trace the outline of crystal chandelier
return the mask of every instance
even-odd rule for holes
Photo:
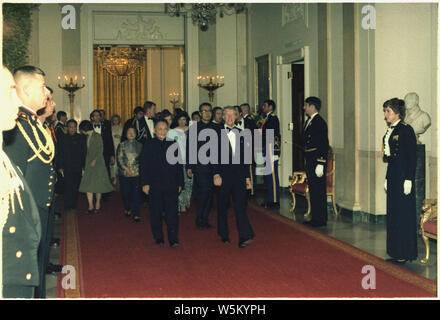
[[[220,19],[227,15],[231,15],[235,13],[237,14],[242,12],[246,9],[246,4],[242,3],[236,4],[230,3],[226,4],[206,3],[198,3],[189,5],[183,4],[165,4],[165,13],[173,17],[180,17],[180,14],[186,12],[190,12],[193,23],[198,25],[201,31],[207,31],[209,24],[214,24],[216,20],[217,12],[219,12]]]
[[[99,62],[102,68],[103,68],[111,74],[115,76],[122,77],[126,77],[134,73],[141,66],[142,62],[145,57],[145,48],[141,47],[131,46],[133,47],[118,47],[115,46],[111,47],[96,47],[96,53]]]

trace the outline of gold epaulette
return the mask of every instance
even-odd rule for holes
[[[23,112],[19,112],[18,115],[17,121],[18,120],[23,120],[28,121],[29,119],[30,121],[29,116],[28,114]]]
[[[317,159],[317,163],[318,162],[326,163],[328,161],[324,160],[326,159],[321,158]]]

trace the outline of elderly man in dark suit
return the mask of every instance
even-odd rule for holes
[[[183,167],[181,163],[172,164],[167,157],[168,148],[178,142],[172,141],[167,141],[168,125],[165,120],[158,120],[155,125],[155,137],[146,142],[139,157],[140,174],[141,184],[143,192],[150,195],[150,220],[153,237],[157,245],[164,245],[164,238],[162,228],[162,219],[166,221],[169,242],[170,246],[174,248],[179,246],[178,231],[178,196],[184,186]]]
[[[304,223],[316,227],[325,226],[327,222],[326,178],[325,174],[326,170],[327,157],[329,145],[328,136],[328,130],[326,122],[319,114],[321,107],[321,100],[316,97],[310,97],[305,100],[304,109],[308,118],[305,124],[302,139],[302,143],[305,153],[305,169],[310,193],[311,211],[311,220]]]
[[[254,237],[254,233],[251,226],[246,212],[247,200],[247,189],[251,189],[249,165],[252,160],[252,153],[251,148],[245,148],[246,133],[248,134],[248,140],[252,139],[250,132],[245,132],[243,136],[239,133],[243,131],[234,124],[238,115],[236,109],[228,106],[224,108],[224,113],[223,117],[225,122],[222,129],[219,130],[219,164],[213,165],[214,171],[214,185],[219,187],[217,196],[218,212],[218,233],[223,243],[230,243],[227,219],[227,212],[229,205],[229,200],[232,193],[234,204],[234,208],[239,236],[238,243],[239,248],[243,248],[252,243]]]

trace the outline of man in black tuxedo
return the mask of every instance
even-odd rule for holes
[[[90,119],[93,125],[94,131],[99,134],[100,134],[103,140],[103,154],[105,162],[106,168],[110,177],[110,165],[113,165],[115,162],[115,153],[112,135],[111,129],[111,125],[109,125],[109,120],[108,122],[101,118],[102,113],[98,110],[93,110],[90,115]]]
[[[144,137],[145,141],[151,140],[155,135],[155,131],[154,129],[156,120],[155,116],[156,114],[156,105],[154,102],[150,101],[146,101],[143,106],[144,110],[144,117],[146,125],[146,128]]]
[[[146,140],[145,134],[146,134],[145,130],[147,130],[147,125],[145,121],[144,115],[144,111],[143,107],[139,106],[138,106],[133,110],[134,114],[133,118],[127,120],[125,124],[124,125],[122,133],[121,142],[127,140],[126,133],[127,135],[128,128],[132,127],[136,129],[136,140],[144,144]]]
[[[218,194],[218,233],[223,243],[229,243],[229,233],[227,221],[227,212],[229,205],[229,200],[232,193],[234,204],[234,208],[239,236],[238,247],[243,248],[252,243],[254,234],[246,212],[247,200],[247,189],[251,189],[249,165],[251,162],[251,148],[245,148],[246,141],[241,135],[242,130],[235,126],[235,122],[237,117],[237,110],[233,107],[229,106],[224,108],[224,113],[223,117],[225,122],[223,128],[219,130],[219,164],[213,165],[214,171],[214,185],[219,187]],[[251,139],[250,134],[247,138]],[[247,152],[247,157],[244,156]],[[245,160],[248,160],[247,165]]]
[[[304,223],[317,227],[326,225],[327,221],[326,177],[326,167],[329,144],[328,137],[328,130],[326,122],[319,114],[321,107],[321,100],[316,97],[310,97],[305,100],[304,109],[308,118],[305,124],[302,137],[302,145],[304,149],[305,168],[310,195],[311,211],[311,220]]]

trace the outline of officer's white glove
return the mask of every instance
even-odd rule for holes
[[[384,188],[386,192],[387,190],[387,179],[385,179],[384,184]]]
[[[404,193],[405,195],[409,195],[411,193],[412,185],[412,181],[410,180],[405,180],[404,183]]]
[[[322,164],[318,164],[315,169],[315,173],[318,178],[319,176],[319,178],[323,176],[324,172],[324,166]]]

